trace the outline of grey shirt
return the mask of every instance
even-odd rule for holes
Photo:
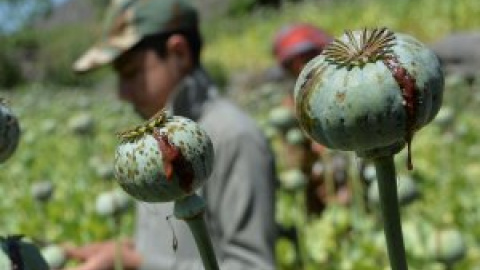
[[[275,239],[274,210],[274,194],[275,172],[272,152],[266,140],[251,118],[227,100],[220,98],[203,70],[199,68],[188,77],[177,91],[171,105],[174,114],[190,118],[198,122],[210,136],[214,146],[215,156],[213,173],[200,193],[206,201],[207,207],[205,216],[220,267],[225,270],[248,269],[274,269],[274,243]],[[204,268],[187,224],[173,217],[173,203],[155,204],[139,203],[137,208],[136,245],[145,260],[142,269],[147,270],[180,269],[191,270]],[[174,232],[178,240],[178,247],[175,252],[172,244]],[[172,218],[167,221],[168,215]]]

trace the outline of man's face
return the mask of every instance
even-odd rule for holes
[[[113,67],[118,78],[118,92],[119,98],[131,103],[136,111],[142,118],[149,118],[165,106],[170,95],[181,80],[181,76],[174,58],[167,55],[164,59],[159,57],[151,48],[126,53],[114,62]]]

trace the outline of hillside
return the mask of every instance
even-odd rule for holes
[[[205,34],[206,45],[203,58],[221,74],[229,74],[249,72],[258,73],[273,65],[273,58],[271,54],[271,43],[276,31],[285,25],[294,22],[307,22],[320,26],[335,36],[341,34],[343,30],[373,26],[386,26],[394,30],[408,33],[427,43],[432,43],[453,32],[478,29],[480,22],[480,2],[472,0],[447,1],[429,0],[414,1],[408,0],[394,2],[383,0],[321,1],[285,1],[281,8],[276,9],[260,7],[250,11],[244,10],[236,15],[221,16],[235,3],[247,3],[255,0],[191,0],[200,8],[203,19],[202,29]],[[99,33],[100,14],[106,0],[70,0],[59,6],[48,19],[40,21],[36,24],[34,31],[27,29],[9,38],[10,42],[1,43],[0,60],[0,70],[11,69],[11,72],[1,72],[5,74],[20,74],[16,80],[9,79],[9,85],[34,82],[50,82],[63,85],[93,84],[97,75],[88,79],[80,79],[70,72],[70,67],[75,58],[85,50]],[[0,74],[0,85],[4,85],[2,81]]]
[[[79,23],[84,23],[92,20],[96,18],[96,15],[100,9],[100,5],[95,5],[92,0],[69,0],[59,5],[59,6],[54,9],[52,13],[47,17],[39,21],[35,24],[34,28],[41,30],[49,30],[66,24]]]

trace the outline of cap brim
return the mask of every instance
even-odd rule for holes
[[[296,44],[288,48],[284,48],[277,56],[277,58],[280,63],[284,63],[290,60],[295,56],[309,51],[316,48],[314,43],[309,42],[303,42],[300,44]]]
[[[104,42],[98,44],[92,47],[83,54],[73,65],[73,70],[78,73],[85,73],[96,69],[103,66],[110,64],[117,58],[122,54],[134,46],[138,42],[138,38],[131,38],[122,40],[117,38]]]

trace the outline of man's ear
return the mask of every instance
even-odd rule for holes
[[[187,40],[183,35],[177,34],[173,34],[167,41],[166,45],[167,53],[170,57],[174,57],[174,60],[178,66],[181,72],[185,74],[189,72],[193,67],[193,62],[192,53],[190,49],[190,46]]]

